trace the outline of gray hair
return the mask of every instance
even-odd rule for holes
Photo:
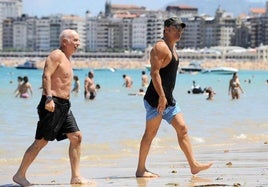
[[[71,37],[75,32],[76,34],[76,31],[74,30],[68,29],[63,30],[60,34],[59,37],[60,44],[61,43],[62,43],[63,40],[66,39],[69,41]]]

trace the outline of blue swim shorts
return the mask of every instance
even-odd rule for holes
[[[171,122],[174,116],[179,113],[181,112],[181,110],[177,103],[176,104],[175,106],[169,106],[164,110],[163,114],[162,119],[166,120],[170,125],[171,123]],[[157,108],[152,107],[145,99],[144,102],[144,106],[146,110],[146,119],[147,121],[154,118],[159,115],[160,115],[158,111],[157,112]]]

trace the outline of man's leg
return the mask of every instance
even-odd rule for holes
[[[81,147],[82,135],[80,131],[76,132],[67,134],[68,139],[69,137],[70,142],[69,151],[69,155],[71,167],[71,175],[72,175],[70,183],[73,184],[80,184],[91,183],[95,183],[90,181],[80,176],[80,163]]]
[[[30,186],[31,184],[26,178],[26,173],[29,167],[36,157],[42,148],[46,145],[47,145],[48,141],[47,141],[43,139],[39,140],[35,140],[31,146],[27,149],[24,155],[20,166],[17,172],[16,173],[13,177],[13,181],[17,183],[22,186]]]
[[[212,163],[205,164],[201,164],[196,161],[193,154],[192,147],[188,133],[188,130],[185,123],[183,118],[182,113],[177,113],[179,114],[176,114],[171,123],[172,123],[172,125],[175,129],[177,133],[177,136],[179,144],[186,157],[188,162],[190,166],[191,172],[192,174],[196,174],[203,170],[205,170],[211,167],[212,165]]]
[[[138,165],[136,173],[136,177],[158,177],[158,175],[150,172],[147,170],[145,164],[148,153],[150,149],[151,144],[153,140],[156,135],[160,125],[162,118],[161,114],[160,116],[159,114],[158,116],[150,120],[146,121],[146,128],[140,144],[140,148]]]

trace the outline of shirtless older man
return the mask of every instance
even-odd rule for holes
[[[43,91],[41,99],[37,109],[38,109],[39,120],[37,126],[35,140],[25,153],[21,164],[17,172],[13,177],[13,181],[23,186],[30,186],[31,184],[26,178],[26,174],[27,170],[43,147],[47,146],[48,141],[52,141],[56,139],[59,141],[68,138],[70,142],[69,149],[69,153],[71,168],[71,177],[70,184],[78,184],[89,183],[89,181],[81,177],[80,172],[80,155],[82,135],[78,127],[74,117],[70,109],[70,96],[73,73],[72,66],[70,60],[71,55],[76,51],[80,44],[79,36],[76,31],[67,29],[62,31],[60,35],[60,48],[55,50],[50,53],[46,60],[42,80]]]

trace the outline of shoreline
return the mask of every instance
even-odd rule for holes
[[[222,186],[247,187],[260,186],[264,187],[268,185],[267,180],[268,168],[264,165],[268,162],[264,151],[268,145],[258,142],[253,143],[248,143],[238,148],[238,144],[219,147],[215,147],[212,150],[205,146],[199,147],[195,147],[196,156],[199,162],[206,163],[212,161],[214,166],[195,175],[191,174],[187,163],[181,151],[169,151],[160,155],[154,154],[150,154],[148,163],[148,167],[151,171],[159,174],[160,178],[136,178],[135,173],[137,161],[137,155],[130,155],[124,158],[115,158],[109,157],[89,160],[82,156],[81,163],[81,172],[83,176],[90,180],[95,181],[96,185],[85,185],[87,186],[96,187],[123,186],[146,187],[180,186],[189,187]],[[48,163],[58,162],[57,166],[47,166],[47,160],[42,161],[42,155],[37,158],[39,162],[35,162],[29,171],[28,178],[33,184],[43,186],[57,185],[69,187],[74,186],[69,184],[70,176],[70,169],[68,159],[64,160],[50,159]],[[9,169],[5,173],[0,181],[1,185],[8,187],[13,187],[17,186],[12,180],[12,176],[15,172],[20,160],[16,160],[13,164],[9,165]]]
[[[110,59],[100,58],[98,59],[72,59],[73,66],[74,68],[85,69],[89,68],[98,69],[104,68],[127,69],[144,69],[146,64],[150,63],[143,59],[116,58]],[[268,70],[268,63],[263,62],[235,61],[237,62],[232,61],[210,60],[206,60],[201,63],[201,67],[206,69],[207,68],[211,68],[223,66],[226,67],[230,67],[235,68],[239,70]],[[0,58],[0,62],[1,66],[8,67],[14,67],[18,65],[23,63],[29,59],[25,58],[21,59],[17,58]],[[43,69],[45,61],[45,59],[41,58],[33,58],[30,60],[36,61],[36,65],[38,69]],[[188,66],[190,62],[191,61],[186,61],[182,59],[181,61],[180,59],[180,65],[181,67]]]

